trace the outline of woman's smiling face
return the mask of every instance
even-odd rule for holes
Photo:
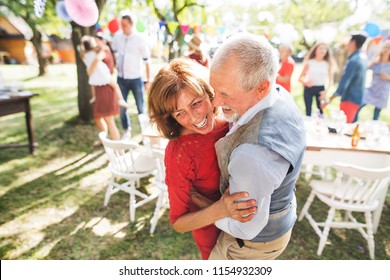
[[[197,95],[188,91],[184,89],[180,91],[177,102],[177,106],[176,110],[172,113],[172,117],[184,128],[182,131],[181,135],[185,135],[197,133],[202,134],[206,134],[212,131],[214,127],[214,110],[209,97],[206,93],[202,96]]]

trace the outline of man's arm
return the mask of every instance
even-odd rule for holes
[[[326,107],[332,100],[339,96],[342,96],[345,92],[352,80],[357,70],[357,66],[355,62],[351,61],[350,60],[347,64],[343,74],[341,78],[337,89],[335,93],[327,100],[321,100],[321,107],[322,109]]]
[[[280,186],[288,171],[290,163],[278,154],[263,146],[248,144],[243,144],[234,150],[231,156],[228,170],[230,177],[229,181],[230,187],[230,193],[245,191],[249,193],[249,198],[257,200],[257,211],[254,216],[249,222],[243,223],[234,220],[230,218],[226,218],[219,220],[215,223],[217,227],[235,237],[247,240],[251,240],[265,227],[268,222],[271,196],[275,189]]]
[[[148,63],[145,64],[146,74],[146,78],[145,89],[148,90],[150,86],[151,79],[150,74],[150,64]]]

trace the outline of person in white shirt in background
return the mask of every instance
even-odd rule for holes
[[[110,85],[116,93],[118,100],[118,104],[126,109],[129,106],[122,96],[120,89],[118,85],[113,79],[109,68],[103,61],[106,55],[104,50],[98,46],[95,38],[91,36],[86,35],[81,38],[82,50],[82,58],[87,68],[87,73],[89,77],[89,84],[92,86]],[[89,103],[94,103],[96,99],[96,95],[94,87],[92,87],[92,97]]]
[[[323,114],[321,106],[321,98],[326,96],[325,85],[327,84],[326,90],[330,90],[333,84],[333,75],[336,69],[336,65],[333,58],[331,51],[326,43],[316,43],[310,50],[303,63],[303,68],[298,81],[304,85],[304,99],[307,117],[312,115],[312,104],[313,98],[315,98],[317,107],[321,115]]]
[[[133,19],[128,15],[123,15],[121,21],[121,30],[117,31],[114,36],[112,42],[112,48],[115,53],[118,73],[117,81],[121,90],[124,99],[127,101],[129,92],[132,91],[137,108],[138,114],[144,114],[146,111],[144,101],[145,89],[148,90],[151,79],[150,74],[150,51],[146,41],[143,36],[133,31]],[[121,109],[121,114],[120,112],[122,126],[125,131],[123,138],[131,138],[131,125],[129,117],[125,109]],[[142,60],[145,64],[146,76],[145,86],[142,77]]]
[[[89,83],[92,87],[93,99],[92,97],[93,109],[93,114],[94,120],[100,131],[107,131],[110,135],[111,139],[116,140],[120,138],[119,132],[115,122],[115,116],[119,114],[119,104],[118,100],[124,99],[117,96],[122,97],[118,85],[114,82],[108,66],[103,61],[105,54],[103,51],[96,51],[97,43],[94,37],[86,35],[81,38],[80,49],[80,53],[84,63],[85,63],[89,77]],[[92,146],[97,146],[101,145],[100,140],[96,140]]]

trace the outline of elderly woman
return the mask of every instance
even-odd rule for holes
[[[216,117],[211,101],[214,93],[208,83],[208,73],[207,69],[188,59],[176,59],[159,71],[150,88],[148,99],[148,107],[151,121],[155,123],[160,133],[170,140],[165,152],[166,180],[168,188],[170,204],[170,220],[175,230],[179,232],[185,232],[192,231],[194,239],[201,253],[203,259],[208,259],[209,255],[215,244],[220,232],[213,223],[221,218],[229,216],[242,222],[250,221],[256,209],[254,200],[242,201],[249,195],[245,192],[229,195],[227,191],[222,197],[218,188],[220,175],[214,146],[215,142],[228,132],[228,123]]]

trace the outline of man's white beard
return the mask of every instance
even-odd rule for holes
[[[237,112],[233,112],[232,114],[226,115],[228,114],[223,114],[224,117],[227,122],[231,122],[233,123],[237,121],[239,121],[237,120],[241,117],[240,116]]]

